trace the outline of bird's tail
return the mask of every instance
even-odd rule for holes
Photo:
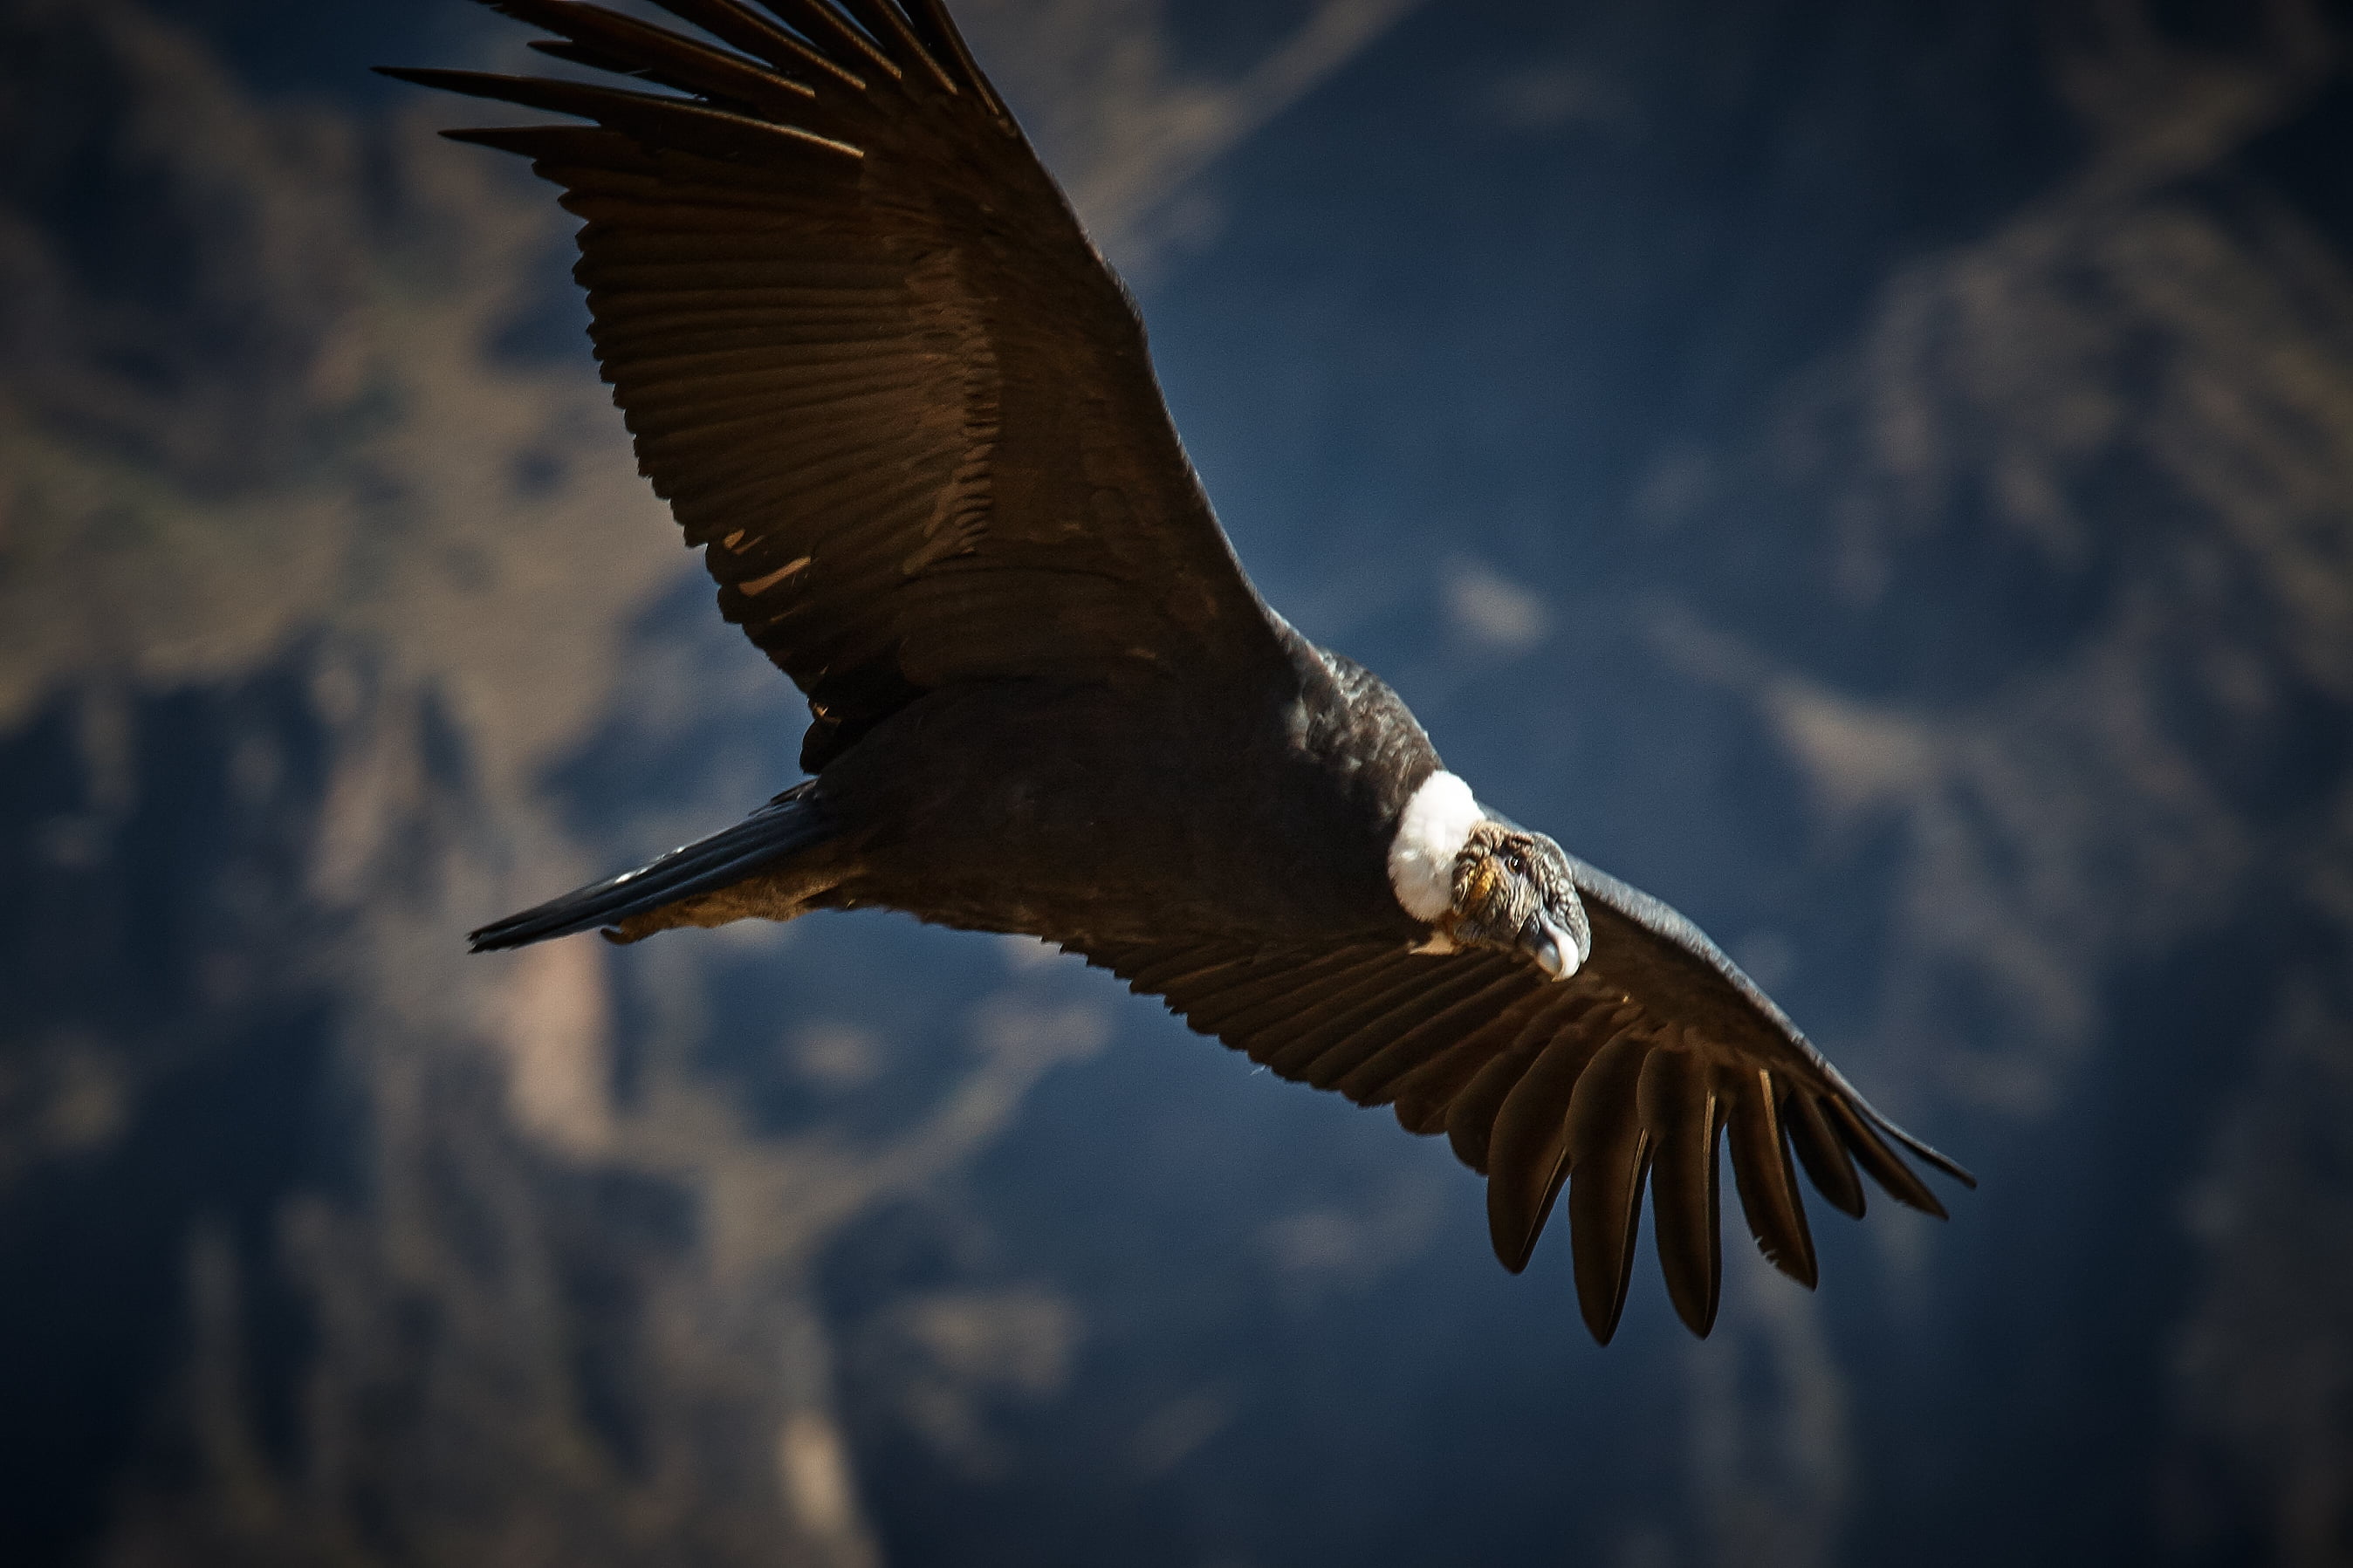
[[[469,933],[473,952],[509,949],[596,928],[608,928],[677,901],[738,883],[765,867],[830,837],[832,826],[812,792],[813,781],[794,787],[728,829],[667,853],[638,868],[583,888]]]

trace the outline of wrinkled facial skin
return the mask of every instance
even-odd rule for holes
[[[1577,970],[1590,952],[1589,925],[1563,852],[1549,837],[1484,821],[1474,827],[1453,864],[1451,939],[1459,944],[1484,946],[1524,955],[1555,979],[1566,979]]]

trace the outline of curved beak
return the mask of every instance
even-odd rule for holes
[[[1567,979],[1577,972],[1582,960],[1578,943],[1570,930],[1546,917],[1539,916],[1531,921],[1522,939],[1522,946],[1551,980],[1558,981]]]

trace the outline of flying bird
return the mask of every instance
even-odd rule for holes
[[[572,122],[444,133],[528,158],[575,215],[594,347],[648,477],[718,583],[718,605],[807,696],[801,781],[725,831],[471,933],[478,952],[599,929],[626,942],[670,928],[882,906],[946,926],[1036,936],[1082,956],[1280,1075],[1382,1107],[1485,1175],[1493,1251],[1518,1272],[1563,1189],[1583,1320],[1607,1343],[1623,1311],[1646,1185],[1663,1279],[1681,1321],[1704,1336],[1720,1299],[1719,1146],[1726,1145],[1745,1219],[1767,1260],[1810,1289],[1817,1261],[1791,1157],[1834,1208],[1863,1214],[1862,1172],[1904,1205],[1945,1213],[1898,1149],[1967,1185],[1968,1173],[1876,1112],[1766,995],[1683,915],[1482,805],[1383,680],[1301,636],[1259,595],[1224,536],[1163,405],[1137,310],[935,0],[654,0],[693,35],[575,0],[487,0],[551,36],[532,47],[611,81],[393,68],[405,80],[555,114]]]

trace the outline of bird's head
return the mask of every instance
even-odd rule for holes
[[[1439,924],[1454,944],[1489,947],[1526,956],[1556,981],[1575,973],[1591,952],[1590,928],[1563,850],[1549,837],[1488,818],[1473,826],[1452,864],[1451,909]]]
[[[1418,788],[1400,815],[1390,848],[1388,869],[1392,887],[1407,912],[1430,925],[1432,952],[1475,945],[1516,953],[1535,963],[1556,980],[1574,974],[1590,952],[1590,929],[1564,851],[1549,837],[1498,818],[1478,805],[1468,785],[1449,772],[1435,772]]]

